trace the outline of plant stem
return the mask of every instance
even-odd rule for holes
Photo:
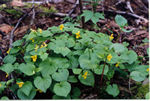
[[[102,86],[103,80],[104,71],[106,63],[107,62],[104,62],[103,71],[102,72],[100,84],[100,88]]]
[[[79,0],[80,13],[81,15],[83,13],[83,9],[82,0]],[[83,28],[85,28],[84,19],[84,17],[81,17],[82,27]]]

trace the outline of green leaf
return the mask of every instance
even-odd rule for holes
[[[68,77],[68,81],[72,83],[77,83],[78,82],[77,78],[73,75]]]
[[[52,82],[52,81],[51,77],[43,77],[43,78],[39,76],[38,76],[34,79],[34,83],[35,87],[36,87],[46,93],[46,91],[50,86]]]
[[[48,30],[44,30],[46,31],[42,31],[42,36],[44,37],[48,37],[54,35]]]
[[[55,95],[53,95],[52,99],[58,99],[62,100],[63,99],[71,99],[70,95],[69,95],[66,97],[59,96]]]
[[[99,18],[94,16],[91,18],[91,19],[94,24],[96,24],[99,20]]]
[[[72,69],[73,73],[76,74],[80,74],[82,71],[82,69],[77,69],[76,68]]]
[[[94,76],[92,72],[88,70],[84,70],[83,73],[78,76],[78,78],[82,84],[89,86],[94,86],[95,80],[94,81]],[[84,76],[85,72],[87,72],[87,77],[88,78],[84,79],[83,74]]]
[[[71,50],[65,46],[65,44],[64,40],[58,40],[54,41],[54,42],[55,43],[51,42],[48,44],[48,48],[52,50],[56,53],[59,54],[59,53],[63,55],[64,56],[65,56],[71,52]]]
[[[8,100],[10,99],[6,96],[4,96],[0,98],[2,99],[0,100]]]
[[[71,97],[73,98],[71,99],[79,99],[79,97],[81,94],[81,92],[79,88],[75,87],[76,88],[73,88]]]
[[[127,51],[127,49],[124,45],[117,43],[113,44],[110,46],[110,49],[114,48],[115,52],[118,53],[124,53],[122,52]]]
[[[11,49],[10,48],[10,53],[8,54],[17,54],[21,48],[20,47],[16,47]]]
[[[106,75],[108,79],[109,81],[112,77],[113,78],[115,72],[113,71],[115,70],[110,69],[107,74],[108,75]]]
[[[31,82],[29,81],[28,81],[23,84],[23,85],[20,89],[21,93],[22,92],[27,96],[29,96],[33,88],[33,86]]]
[[[121,27],[123,27],[127,24],[127,20],[122,16],[121,15],[117,15],[115,18],[116,23]]]
[[[68,55],[70,56],[67,56],[70,64],[70,68],[77,68],[79,64],[78,59],[79,58],[73,55]]]
[[[145,99],[150,99],[150,92],[149,92],[145,95]]]
[[[23,93],[22,90],[19,89],[17,92],[18,97],[22,100],[29,100],[30,98],[30,100],[34,98],[36,94],[36,90],[34,89],[33,88],[28,96]]]
[[[40,57],[42,60],[43,62],[48,56],[48,54],[46,53],[42,53],[41,52]]]
[[[22,63],[22,65],[21,63],[19,67],[18,67],[20,71],[29,76],[31,76],[35,74],[35,66],[33,64],[29,63],[26,64]]]
[[[66,69],[58,69],[58,72],[55,72],[52,76],[52,78],[56,81],[67,81],[69,75],[69,71]]]
[[[94,16],[101,19],[105,19],[104,16],[104,14],[102,13],[95,13]]]
[[[6,87],[6,85],[5,87],[6,82],[0,82],[0,86],[1,84],[0,89],[0,94],[2,94],[2,93]]]
[[[142,73],[138,71],[134,71],[130,73],[131,78],[134,80],[139,82],[145,80],[146,76]]]
[[[32,50],[34,50],[35,47],[34,44],[29,44],[26,48],[26,52],[28,52]]]
[[[84,54],[79,57],[80,68],[81,67],[83,69],[93,69],[97,67],[99,65],[97,64],[99,61],[97,55],[95,53],[91,53],[89,50],[89,52],[85,52]]]
[[[49,76],[51,74],[55,73],[57,69],[58,68],[56,63],[53,58],[47,58],[47,59],[40,63],[39,67],[41,70],[42,75],[45,76]]]
[[[69,68],[70,64],[68,63],[69,61],[65,58],[60,58],[58,57],[53,60],[56,62],[58,68],[65,69]]]
[[[13,47],[20,46],[22,45],[23,41],[24,40],[18,40],[13,43]]]
[[[85,22],[89,21],[93,16],[93,12],[88,10],[83,11],[83,13],[84,14],[80,15],[85,17]]]
[[[104,65],[101,65],[96,68],[94,68],[94,73],[98,75],[102,74],[103,68]],[[107,73],[109,70],[108,65],[105,65],[104,71],[104,75],[107,75]]]
[[[107,86],[106,91],[106,92],[114,97],[116,97],[119,93],[120,92],[117,85],[115,84],[111,85],[113,86],[109,85]]]
[[[68,97],[66,96],[70,93],[71,89],[71,86],[68,82],[64,81],[63,81],[59,83],[56,83],[54,86],[54,93],[59,96]]]
[[[10,73],[13,71],[14,71],[15,68],[12,64],[8,63],[9,64],[4,64],[0,69],[1,70],[9,74]]]
[[[11,63],[12,64],[16,61],[16,57],[15,57],[12,55],[8,55],[4,57],[6,58],[3,59],[3,61],[6,65],[6,63]]]
[[[130,64],[131,64],[137,60],[137,54],[132,50],[127,51],[129,52],[125,52],[121,55],[121,59],[125,60],[124,61],[129,63]]]

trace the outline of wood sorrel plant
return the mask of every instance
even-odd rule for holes
[[[53,98],[76,98],[80,95],[80,90],[77,88],[72,88],[71,85],[73,83],[80,83],[84,85],[94,87],[95,82],[94,75],[101,75],[103,70],[103,75],[107,78],[104,80],[110,81],[113,77],[116,71],[120,71],[121,74],[126,68],[130,73],[130,78],[136,81],[143,81],[148,75],[148,66],[143,65],[139,65],[139,63],[137,60],[137,54],[132,50],[127,50],[125,42],[124,44],[116,43],[112,43],[113,37],[102,33],[94,33],[96,32],[80,29],[72,25],[65,24],[57,27],[56,26],[48,28],[47,30],[40,30],[42,29],[35,30],[31,30],[30,34],[24,36],[22,40],[19,40],[13,43],[13,48],[9,50],[8,55],[3,59],[4,64],[0,68],[3,71],[7,73],[7,77],[11,72],[17,74],[16,79],[7,81],[0,82],[0,94],[7,88],[13,89],[14,94],[16,94],[19,99],[33,99],[37,92],[46,93],[48,90],[55,94],[54,95]],[[113,84],[107,83],[106,92],[111,95],[115,97],[119,94],[119,90],[117,84]],[[69,93],[73,90],[76,94],[78,91],[78,96],[75,97]]]

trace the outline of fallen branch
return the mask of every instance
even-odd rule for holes
[[[35,16],[35,12],[34,5],[35,7],[34,2],[36,1],[32,0],[33,3],[32,6],[33,9],[32,12],[33,13],[32,18],[30,23],[30,27],[34,22]]]
[[[30,11],[23,15],[18,21],[13,30],[11,31],[10,36],[10,43],[9,48],[12,48],[13,38],[14,36],[13,35],[15,31],[23,19],[28,16],[28,13],[30,13],[33,9],[35,7],[32,7]]]
[[[148,19],[145,18],[136,14],[126,12],[120,11],[108,10],[104,10],[105,12],[116,13],[117,14],[128,15],[135,18],[143,20],[146,22],[148,22]],[[97,10],[100,12],[102,12],[102,10]]]
[[[64,17],[69,16],[69,14],[61,13],[52,13],[52,15],[59,16],[60,17]],[[70,16],[75,17],[78,15],[73,14]]]
[[[131,13],[135,13],[134,12],[129,1],[127,1],[126,4],[128,8],[131,12]]]

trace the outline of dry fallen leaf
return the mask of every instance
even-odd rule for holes
[[[1,24],[0,26],[0,30],[6,34],[10,34],[8,33],[14,28],[12,26],[5,24]]]
[[[24,2],[23,4],[22,0],[14,0],[11,2],[11,6],[15,6],[20,7],[24,6]]]

